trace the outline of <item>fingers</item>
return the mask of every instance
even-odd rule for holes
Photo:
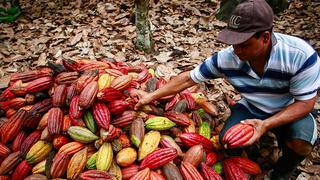
[[[141,106],[142,105],[139,100],[138,103],[134,106],[134,110],[138,110]]]
[[[134,92],[136,93],[135,94],[139,99],[137,103],[134,108],[136,110],[137,110],[142,106],[149,103],[150,101],[148,98],[148,93],[147,93],[143,91],[138,90]]]

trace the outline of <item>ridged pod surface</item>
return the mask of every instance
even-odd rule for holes
[[[82,109],[87,109],[92,106],[96,98],[96,96],[98,92],[98,83],[95,81],[93,81],[91,82],[85,86],[85,87],[81,92],[79,98],[79,107]]]
[[[108,108],[104,103],[100,102],[95,102],[92,109],[94,118],[99,127],[104,129],[107,130],[109,129],[110,121],[111,117],[110,116],[110,112]]]
[[[110,143],[103,143],[103,145],[99,148],[97,157],[96,162],[96,166],[98,170],[108,171],[111,165],[113,158],[113,152],[112,147]]]
[[[86,171],[80,174],[80,179],[83,180],[98,180],[96,179],[101,180],[112,180],[112,178],[109,173],[105,172],[106,171],[96,170],[90,170]]]
[[[86,162],[88,153],[87,152],[87,147],[83,149],[74,154],[70,160],[69,164],[68,162],[67,173],[67,179],[69,179],[73,180],[77,178],[85,167]]]
[[[146,156],[152,152],[158,147],[160,140],[161,136],[159,132],[157,131],[149,131],[144,137],[144,138],[139,148],[138,153],[138,159],[139,161],[143,159]]]
[[[198,170],[191,164],[187,162],[182,162],[181,164],[180,171],[182,175],[185,178],[183,179],[194,180],[204,180],[202,176],[200,174]]]
[[[147,155],[142,161],[140,165],[140,169],[148,168],[153,169],[159,168],[176,158],[178,154],[177,155],[177,150],[173,148],[161,148]]]
[[[189,147],[191,147],[195,145],[201,144],[205,150],[211,151],[213,150],[213,146],[211,142],[211,141],[204,137],[196,133],[183,133],[179,135],[179,137],[183,143],[187,145]]]

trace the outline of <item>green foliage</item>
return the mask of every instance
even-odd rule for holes
[[[17,17],[21,14],[20,8],[17,6],[15,6],[8,9],[5,9],[0,7],[0,23],[5,22],[7,23],[15,21]]]
[[[244,1],[245,0],[222,0],[220,4],[220,8],[218,12],[216,14],[216,18],[223,21],[227,21],[231,13],[236,6],[240,3]],[[288,8],[289,4],[288,0],[266,0],[272,8],[275,14],[281,12],[286,9]]]

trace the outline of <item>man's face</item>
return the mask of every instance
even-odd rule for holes
[[[266,46],[269,41],[268,37],[266,37],[265,33],[266,33],[269,35],[271,34],[269,32],[265,32],[262,34],[261,34],[259,38],[253,37],[242,43],[241,44],[233,45],[234,51],[235,54],[243,61],[254,61],[262,54],[264,54],[267,49]]]

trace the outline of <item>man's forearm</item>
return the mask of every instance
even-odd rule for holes
[[[171,80],[161,88],[151,93],[153,99],[157,99],[162,97],[175,94],[184,90],[185,89],[190,87],[196,84],[191,78],[190,75],[190,71],[188,71],[180,74]]]
[[[305,116],[312,111],[313,108],[316,100],[316,97],[312,98],[312,99],[304,101],[297,101],[294,103],[290,105],[276,114],[264,120],[264,125],[265,123],[266,130],[269,130],[282,125],[295,121]]]

